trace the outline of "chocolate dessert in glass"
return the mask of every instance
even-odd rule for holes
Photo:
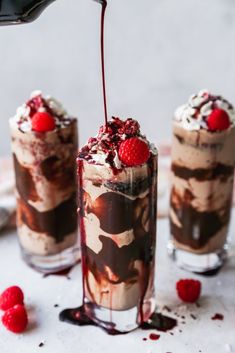
[[[83,310],[86,316],[95,323],[104,328],[110,333],[131,331],[142,323],[147,321],[155,309],[154,288],[154,271],[156,236],[157,167],[157,151],[140,132],[139,122],[131,119],[123,120],[113,117],[107,124],[101,127],[97,136],[89,139],[88,143],[80,150],[78,157],[79,199],[83,281]]]
[[[196,272],[203,273],[215,271],[221,267],[227,255],[227,240],[232,201],[235,159],[235,112],[233,106],[221,96],[213,95],[206,90],[202,90],[196,95],[191,96],[186,104],[177,109],[173,123],[172,169],[172,186],[170,204],[170,217],[171,239],[168,247],[169,251],[180,267]]]
[[[59,271],[74,264],[78,258],[78,231],[76,189],[76,158],[78,145],[77,128],[77,120],[69,116],[58,101],[50,97],[43,97],[40,92],[34,92],[29,101],[18,108],[16,116],[10,119],[13,158],[15,171],[17,204],[17,225],[19,240],[24,260],[31,266],[38,270],[46,273]]]

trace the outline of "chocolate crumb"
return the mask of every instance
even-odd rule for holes
[[[191,318],[195,320],[198,318],[193,314],[190,314]]]
[[[220,313],[216,313],[212,318],[211,316],[211,320],[218,320],[222,321],[224,318],[225,317],[221,314]]]
[[[40,347],[40,348],[44,346],[44,342],[39,342],[41,343],[37,346],[39,347]]]
[[[163,308],[163,310],[167,310],[165,311],[170,312],[172,311],[171,308],[165,305]]]
[[[56,308],[59,307],[59,304],[54,304],[55,309]]]

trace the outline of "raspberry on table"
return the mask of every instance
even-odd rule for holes
[[[178,295],[181,300],[185,302],[192,303],[196,302],[199,298],[201,293],[201,282],[197,280],[191,279],[180,279],[176,284],[176,288]]]
[[[19,304],[23,305],[24,301],[24,295],[21,289],[17,286],[12,286],[3,291],[3,292],[0,296],[0,309],[5,311],[9,309],[17,304]]]
[[[22,305],[15,305],[15,306],[7,310],[2,317],[2,322],[5,327],[10,331],[14,333],[21,333],[26,329],[28,322],[28,318],[27,313],[24,306]]]

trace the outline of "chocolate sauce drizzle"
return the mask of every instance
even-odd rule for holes
[[[103,98],[104,109],[105,119],[105,124],[107,130],[108,119],[107,108],[106,90],[105,71],[104,49],[104,30],[105,16],[107,5],[107,1],[105,0],[94,0],[99,3],[100,3],[102,7],[101,16],[100,36],[100,42],[101,56],[101,60],[102,78]]]
[[[178,227],[170,218],[170,223],[171,233],[176,240],[181,243],[189,246],[194,249],[199,249],[206,245],[210,238],[217,234],[222,228],[228,224],[230,216],[231,203],[229,202],[225,205],[223,215],[221,217],[217,211],[199,211],[193,207],[192,208],[191,201],[194,196],[190,193],[189,189],[185,191],[184,197],[181,197],[173,187],[171,195],[171,207],[174,211],[177,217],[182,225],[182,227]],[[197,238],[194,236],[195,228],[198,232]]]
[[[16,177],[16,187],[19,193],[23,200],[27,201],[30,200],[34,202],[35,202],[41,199],[40,198],[37,192],[32,176],[30,172],[30,169],[25,167],[20,164],[15,154],[13,154],[13,158],[14,166]]]
[[[105,72],[104,53],[104,25],[105,13],[107,5],[107,1],[105,0],[103,0],[102,3],[101,23],[101,56],[102,72],[102,76],[103,94],[104,107],[105,117],[105,124],[107,128],[108,119],[107,110],[107,108],[106,91]]]
[[[18,205],[18,221],[19,223],[23,222],[31,229],[36,232],[45,233],[49,236],[55,238],[57,244],[60,242],[69,234],[76,231],[77,227],[77,215],[76,211],[77,205],[75,192],[67,199],[54,208],[47,211],[41,212],[39,211],[29,203],[29,200],[36,201],[40,200],[36,190],[35,183],[29,168],[22,166],[19,162],[15,154],[13,156],[16,178],[16,187],[19,194],[19,197],[17,201]],[[70,184],[72,181],[75,185],[75,176],[74,169],[71,165],[66,168],[72,172],[67,176],[70,176]],[[56,173],[56,169],[53,170],[55,178],[55,182],[59,182],[61,179],[61,175]],[[46,161],[54,162],[49,157]],[[65,222],[64,219],[69,219],[71,222]],[[60,170],[62,166],[58,166],[58,170]],[[45,168],[42,168],[42,171],[46,172]],[[47,169],[50,169],[48,164]]]
[[[234,174],[234,166],[230,165],[225,165],[221,163],[216,163],[213,167],[207,168],[200,168],[192,169],[182,166],[178,165],[174,162],[172,165],[172,171],[175,175],[176,176],[185,180],[189,180],[189,179],[193,178],[199,181],[206,181],[213,180],[217,178],[221,178],[224,182],[225,181]]]
[[[63,202],[56,207],[50,210],[42,212],[37,211],[33,206],[26,202],[22,198],[18,200],[18,218],[19,222],[23,222],[31,229],[36,232],[41,233],[45,233],[49,236],[53,237],[57,243],[62,242],[65,237],[69,234],[76,231],[77,227],[76,202],[76,193],[74,193],[69,199]],[[65,219],[69,219],[69,222],[65,222]]]

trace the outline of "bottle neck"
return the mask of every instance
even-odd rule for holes
[[[25,23],[31,22],[37,19],[47,6],[56,0],[17,0],[19,1],[11,0],[0,0],[0,25],[7,25]]]

